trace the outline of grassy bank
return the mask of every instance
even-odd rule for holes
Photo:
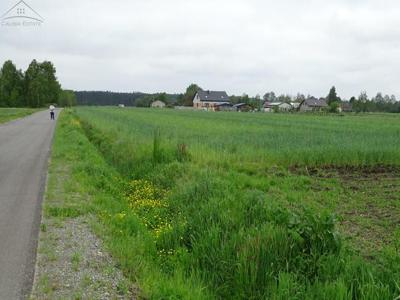
[[[144,296],[155,299],[395,299],[400,293],[399,233],[397,229],[399,210],[398,198],[391,199],[377,187],[388,182],[367,177],[379,165],[399,165],[398,141],[398,116],[374,116],[350,117],[244,114],[80,108],[76,112],[66,111],[60,119],[55,146],[60,148],[59,154],[74,162],[73,173],[89,200],[85,205],[72,206],[57,213],[78,214],[91,210],[99,219],[97,230],[127,276],[141,287]],[[397,167],[393,167],[389,191],[398,192]],[[361,177],[376,190],[354,189],[353,184]],[[331,166],[340,166],[358,175],[350,180]],[[380,213],[390,214],[383,223]],[[381,232],[386,240],[378,244]],[[376,214],[362,214],[373,209]]]
[[[102,241],[95,235],[93,229],[99,226],[96,207],[92,204],[91,200],[102,196],[104,192],[93,190],[91,186],[93,181],[80,170],[95,160],[99,168],[112,172],[106,165],[102,165],[102,160],[81,132],[74,130],[73,123],[68,124],[69,118],[62,115],[57,127],[48,174],[47,187],[44,202],[35,272],[35,278],[30,300],[52,299],[136,299],[136,285],[125,279],[121,271],[116,266],[117,264],[104,249]],[[83,161],[77,160],[81,152],[87,153]]]
[[[105,248],[110,252],[131,283],[125,285],[129,289],[139,282],[141,296],[159,299],[169,295],[179,295],[184,299],[205,299],[207,294],[202,289],[200,284],[192,283],[189,278],[183,278],[181,273],[177,272],[175,276],[163,274],[159,269],[158,261],[153,259],[157,256],[157,250],[153,238],[137,215],[132,212],[125,195],[126,182],[115,169],[106,162],[103,156],[93,144],[89,141],[82,128],[80,121],[72,114],[71,110],[64,110],[59,117],[53,146],[48,198],[54,200],[45,202],[44,213],[47,219],[61,220],[61,227],[64,221],[76,218],[83,218],[91,223],[91,228],[103,239]],[[54,293],[52,286],[48,281],[38,282],[38,289],[44,290],[48,296]],[[44,245],[45,255],[50,258],[54,255],[51,245]],[[58,186],[62,182],[63,190],[62,195]],[[52,278],[52,274],[48,274],[47,278]],[[51,251],[48,256],[46,250]]]
[[[0,124],[5,123],[9,121],[27,116],[33,113],[38,111],[38,109],[20,108],[0,108]]]

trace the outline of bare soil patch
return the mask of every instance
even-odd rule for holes
[[[387,165],[365,166],[331,166],[327,166],[317,167],[295,166],[290,167],[289,171],[294,174],[303,175],[322,178],[332,178],[349,179],[347,180],[356,179],[367,180],[373,178],[378,178],[397,179],[400,175],[400,166]]]
[[[400,224],[400,166],[389,166],[380,165],[363,167],[357,166],[345,166],[341,167],[329,166],[319,168],[293,167],[288,170],[293,174],[312,177],[314,182],[313,186],[313,190],[320,190],[321,181],[332,180],[336,181],[339,186],[342,190],[340,194],[336,208],[336,212],[340,215],[341,219],[339,227],[345,237],[349,237],[354,245],[364,256],[369,257],[374,252],[379,251],[385,247],[392,245],[395,239],[395,233]]]

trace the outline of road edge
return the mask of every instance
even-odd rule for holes
[[[62,111],[61,109],[57,115],[53,129],[51,134],[50,147],[46,151],[45,159],[46,163],[43,165],[41,178],[40,181],[40,188],[39,193],[37,196],[37,202],[34,213],[35,215],[34,222],[31,231],[31,238],[29,247],[32,251],[29,256],[25,264],[24,281],[22,286],[21,295],[23,299],[29,299],[32,291],[35,278],[36,271],[37,255],[39,240],[40,229],[40,225],[42,222],[42,216],[43,206],[45,195],[47,188],[48,176],[48,172],[51,161],[51,157],[55,133],[56,133],[58,118]]]

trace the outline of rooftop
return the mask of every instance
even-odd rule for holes
[[[199,90],[197,94],[199,95],[200,99],[200,101],[221,102],[230,102],[230,101],[229,97],[225,91],[205,91]]]

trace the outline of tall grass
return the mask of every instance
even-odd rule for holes
[[[347,165],[400,164],[399,145],[400,136],[399,125],[400,118],[396,115],[336,116],[285,115],[246,114],[190,112],[138,110],[129,110],[121,111],[105,108],[91,109],[79,109],[79,115],[83,118],[90,118],[99,129],[132,138],[143,146],[153,142],[152,138],[155,128],[159,128],[163,133],[165,146],[175,147],[178,141],[185,141],[196,161],[219,163],[223,161],[231,164],[243,161],[257,163],[265,165],[291,165],[295,164],[312,165]]]
[[[400,265],[398,253],[394,250],[381,256],[379,262],[368,262],[352,251],[342,239],[336,229],[336,218],[329,206],[322,205],[319,197],[325,198],[324,203],[334,202],[341,190],[337,188],[330,192],[314,192],[308,177],[292,175],[285,170],[290,165],[352,165],[399,164],[399,134],[400,124],[397,116],[329,117],[294,115],[272,115],[134,110],[119,110],[99,108],[80,108],[75,112],[82,125],[81,130],[103,155],[105,160],[122,175],[119,190],[123,205],[115,218],[106,218],[109,226],[116,226],[127,234],[115,243],[125,255],[132,246],[127,241],[144,239],[149,248],[136,255],[156,265],[162,278],[173,278],[205,286],[203,297],[221,299],[393,299],[399,295]],[[153,298],[163,298],[159,289],[155,288]],[[125,268],[134,270],[136,266],[125,264]],[[132,219],[140,219],[141,226]]]

